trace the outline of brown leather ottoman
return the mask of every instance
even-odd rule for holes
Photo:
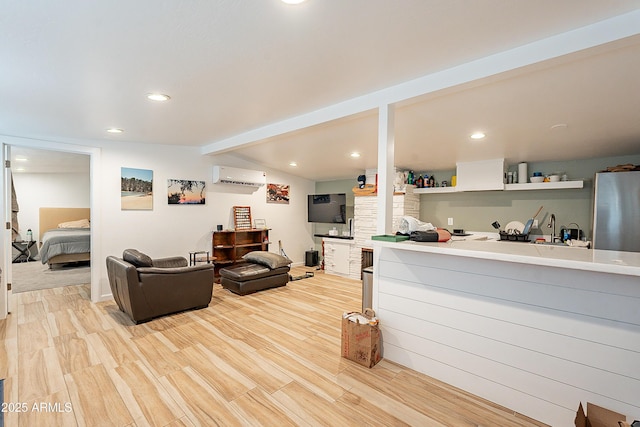
[[[221,283],[223,287],[239,295],[244,295],[256,292],[261,290],[283,286],[285,286],[289,280],[289,266],[272,269],[264,265],[247,262],[220,269]]]

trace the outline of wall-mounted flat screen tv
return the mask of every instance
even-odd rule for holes
[[[346,193],[337,193],[335,194],[326,194],[308,195],[308,222],[327,223],[337,223],[346,224]]]

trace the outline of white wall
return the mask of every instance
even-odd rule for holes
[[[273,253],[278,251],[278,242],[282,243],[283,250],[294,263],[304,263],[305,252],[313,245],[312,226],[307,220],[307,194],[314,194],[315,182],[276,171],[266,170],[259,165],[241,161],[233,156],[221,156],[209,157],[208,182],[211,183],[211,169],[214,164],[226,165],[259,170],[266,172],[267,183],[286,184],[290,186],[289,192],[290,200],[289,204],[282,204],[266,203],[266,186],[260,188],[252,193],[242,194],[243,187],[215,184],[209,184],[212,203],[215,207],[216,213],[215,218],[222,218],[211,223],[211,230],[218,224],[226,224],[230,229],[233,225],[232,210],[233,205],[251,206],[253,218],[265,219],[270,230],[270,239],[273,244],[270,249]]]
[[[16,195],[20,210],[18,214],[19,231],[23,239],[26,239],[27,230],[32,229],[34,239],[38,239],[39,233],[39,207],[65,207],[86,208],[90,207],[90,188],[89,175],[81,173],[14,173],[13,177]]]
[[[305,248],[312,243],[311,229],[306,220],[306,195],[313,191],[314,182],[274,172],[267,171],[267,181],[291,185],[291,201],[289,205],[267,204],[265,187],[257,188],[212,183],[212,165],[217,164],[262,170],[259,166],[244,162],[230,155],[213,157],[202,156],[197,148],[187,147],[134,145],[127,144],[121,147],[111,146],[102,150],[102,177],[103,227],[109,238],[104,240],[104,254],[118,254],[128,247],[135,247],[154,256],[187,255],[189,250],[211,250],[211,234],[218,223],[227,228],[233,228],[232,206],[251,206],[252,217],[265,219],[269,228],[271,241],[276,243],[270,250],[277,253],[277,241],[281,240],[290,258],[295,262],[302,262]],[[154,190],[153,211],[122,211],[120,205],[120,175],[122,166],[153,170]],[[167,179],[202,180],[206,182],[206,205],[167,205]]]

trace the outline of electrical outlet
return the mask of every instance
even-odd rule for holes
[[[453,225],[454,223],[454,221],[452,217],[449,217],[448,220],[448,225]]]
[[[536,219],[534,220],[533,221],[532,228],[538,228],[538,220]]]

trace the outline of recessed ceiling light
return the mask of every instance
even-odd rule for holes
[[[356,152],[353,152],[349,155],[354,158],[358,158],[360,157],[360,153]]]
[[[123,133],[124,131],[123,129],[119,128],[108,128],[106,131],[109,133],[118,134]]]
[[[16,157],[15,160],[20,162],[24,162],[28,161],[28,159],[24,157]]]
[[[25,169],[20,167],[18,168],[13,169],[18,172],[26,171],[25,170]]]
[[[293,167],[297,167],[297,163],[294,161],[293,161],[289,163],[289,166]]]
[[[485,138],[486,135],[482,132],[476,132],[470,135],[471,139],[477,140]]]
[[[148,95],[147,93],[147,98],[154,101],[166,101],[170,99],[171,98],[167,95],[159,93],[149,93]]]
[[[305,1],[306,0],[282,0],[283,3],[295,5],[295,4],[299,4]]]

